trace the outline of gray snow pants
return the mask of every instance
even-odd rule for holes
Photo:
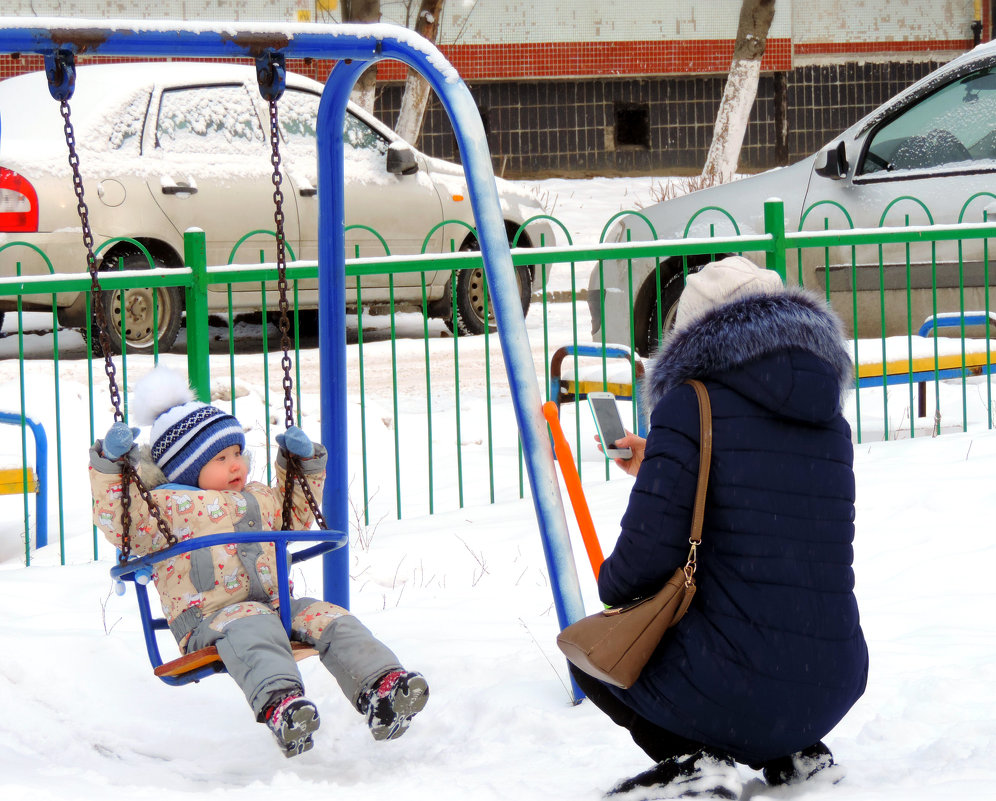
[[[211,625],[218,615],[204,621],[194,630],[187,644],[187,652],[215,645],[227,671],[243,691],[257,719],[262,720],[265,709],[288,694],[303,693],[303,681],[290,647],[290,642],[276,611],[231,620],[218,630]],[[292,599],[292,638],[306,643],[317,650],[321,662],[337,681],[343,693],[357,710],[361,692],[386,673],[401,668],[398,658],[351,614],[325,602],[310,598]],[[324,615],[324,622],[317,627],[308,621],[316,610]]]

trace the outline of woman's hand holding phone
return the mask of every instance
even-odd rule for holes
[[[646,439],[626,430],[624,437],[617,440],[614,444],[617,448],[629,448],[633,455],[629,458],[612,458],[616,465],[625,472],[635,477],[643,460],[646,443]],[[600,437],[596,434],[595,439],[600,451],[604,452]]]

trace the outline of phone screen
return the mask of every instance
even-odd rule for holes
[[[587,397],[594,416],[603,448],[607,456],[615,458],[631,458],[631,451],[627,449],[615,449],[612,444],[626,435],[614,397],[606,394],[591,394]]]

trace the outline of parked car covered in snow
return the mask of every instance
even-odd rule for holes
[[[786,231],[943,224],[996,219],[996,43],[989,42],[948,63],[877,108],[815,154],[795,164],[658,203],[642,211],[660,239],[737,235],[755,234],[764,232],[764,200],[777,197],[784,202]],[[887,336],[915,331],[934,308],[933,255],[936,251],[936,296],[938,312],[986,308],[984,239],[937,243],[884,246],[880,273],[878,246],[856,247],[852,271],[852,248],[808,249],[802,255],[801,282],[826,293],[851,331],[855,328],[852,298],[855,293],[859,335],[881,337],[883,304]],[[657,346],[660,317],[663,331],[669,330],[684,283],[681,257],[660,260],[660,303],[657,302],[657,263],[652,259],[604,262],[602,287],[597,267],[590,276],[588,297],[595,339],[609,342],[630,344],[630,319],[634,321],[636,350],[645,355]],[[647,225],[636,217],[625,217],[610,236],[612,241],[653,239]],[[790,251],[788,277],[794,283],[800,278],[796,255]],[[710,258],[688,257],[689,270],[696,270]],[[910,262],[911,311],[907,309],[907,258]],[[990,260],[988,292],[996,282],[996,272]],[[747,256],[763,265],[763,254],[746,252]],[[629,264],[632,268],[633,303],[629,299]],[[996,297],[990,297],[990,308],[996,307]]]
[[[71,108],[91,227],[96,244],[119,236],[138,240],[150,251],[157,267],[182,266],[182,232],[193,226],[206,232],[208,264],[257,263],[262,248],[273,261],[273,234],[251,236],[233,253],[233,247],[247,232],[274,230],[268,107],[259,92],[254,68],[229,64],[172,62],[86,66],[79,68]],[[365,226],[347,231],[347,256],[386,256],[383,244],[366,226],[383,236],[391,255],[478,248],[473,232],[460,222],[434,227],[449,219],[474,224],[463,168],[422,154],[373,117],[351,104],[346,117],[346,225]],[[0,81],[0,245],[23,240],[46,252],[53,270],[29,247],[9,247],[0,252],[0,275],[14,275],[17,261],[24,276],[87,270],[58,102],[52,100],[42,71]],[[298,260],[317,259],[317,112],[323,84],[290,72],[279,108],[286,240]],[[172,345],[182,320],[183,292],[172,287],[125,291],[126,337],[131,350],[150,350],[157,335],[162,349]],[[480,333],[485,329],[482,270],[458,272],[455,315],[451,307],[450,271],[425,273],[429,314],[466,333]],[[498,191],[510,241],[522,223],[545,212],[536,197],[498,178]],[[148,261],[134,245],[121,241],[100,252],[101,269],[149,267]],[[395,310],[422,310],[421,275],[403,272],[394,278]],[[388,276],[371,276],[361,281],[363,306],[385,308],[389,300]],[[57,301],[63,325],[84,326],[84,295],[63,292]],[[522,230],[517,247],[555,243],[552,227],[542,219]],[[260,285],[233,285],[235,312],[261,309]],[[524,313],[542,271],[522,266],[516,268]],[[104,293],[115,347],[120,345],[121,306],[117,293]],[[300,308],[315,309],[318,282],[301,282]],[[218,285],[208,292],[211,311],[228,311],[227,289]],[[49,298],[25,296],[25,308],[52,309]],[[14,309],[15,298],[0,299],[0,311]],[[158,331],[153,324],[153,292],[157,292]],[[268,297],[268,308],[274,308],[276,293]]]

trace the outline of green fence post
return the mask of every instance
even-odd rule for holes
[[[766,267],[777,272],[784,283],[786,279],[786,246],[784,204],[780,199],[771,199],[764,202],[764,221],[765,233],[773,237],[772,250],[766,252]]]
[[[204,230],[190,229],[184,233],[184,262],[192,271],[192,282],[185,292],[188,372],[188,380],[198,399],[204,402],[210,402],[209,343],[208,333],[207,278],[206,236]]]

